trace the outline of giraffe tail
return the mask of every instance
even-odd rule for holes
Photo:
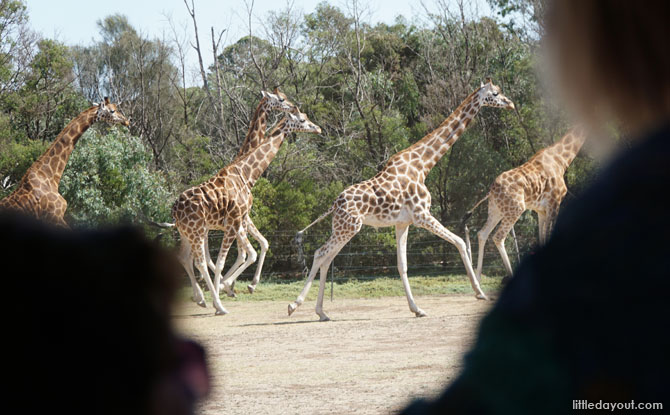
[[[161,228],[171,228],[176,226],[175,223],[161,222],[157,222],[149,221],[148,223],[153,226]]]
[[[466,213],[461,220],[460,227],[460,228],[465,229],[467,229],[467,222],[473,214],[474,210],[486,200],[489,198],[490,194],[487,194],[484,198],[480,200],[467,212]]]
[[[324,219],[329,215],[335,210],[335,206],[334,204],[331,208],[315,220],[306,227],[297,233],[297,234],[296,238],[300,237],[301,238],[303,233],[308,229],[317,223]]]
[[[140,211],[138,214],[140,220],[151,226],[155,226],[154,227],[166,229],[175,227],[177,225],[173,222],[156,222],[150,219],[144,214]]]
[[[303,241],[303,233],[312,226],[324,219],[329,215],[336,209],[334,204],[331,208],[315,220],[306,227],[298,232],[297,233],[294,242],[297,247],[298,251],[298,262],[302,263],[304,271],[307,271],[307,268],[305,260],[302,241]]]

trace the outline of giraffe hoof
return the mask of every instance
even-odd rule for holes
[[[296,305],[293,303],[292,303],[288,305],[288,315],[291,316],[293,312],[297,309],[297,305]]]
[[[248,285],[247,287],[250,294],[253,294],[255,289],[255,287],[251,285]]]
[[[223,290],[225,291],[228,297],[230,297],[235,298],[236,296],[233,286],[223,282],[222,285]]]
[[[427,315],[424,310],[419,309],[419,310],[415,312],[416,317],[426,317]]]
[[[482,300],[489,300],[489,299],[485,294],[481,293],[482,294],[477,294],[476,297],[477,299]]]
[[[331,321],[331,320],[327,315],[323,314],[318,316],[321,318],[319,320],[320,322]]]
[[[228,311],[224,309],[217,309],[215,313],[215,315],[224,315],[228,314]]]
[[[203,308],[206,308],[207,306],[205,300],[203,299],[204,300],[197,301],[197,305]]]

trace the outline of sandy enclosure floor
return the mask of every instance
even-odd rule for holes
[[[202,407],[201,414],[388,414],[404,406],[414,396],[435,396],[450,379],[457,375],[462,365],[462,356],[472,342],[478,323],[492,303],[477,300],[471,295],[463,296],[417,297],[417,304],[428,313],[428,317],[416,318],[409,310],[405,298],[355,299],[326,300],[323,307],[333,321],[320,323],[314,311],[314,302],[306,302],[291,317],[287,316],[287,302],[224,302],[230,314],[223,316],[214,316],[212,308],[204,309],[192,303],[182,305],[177,315],[177,325],[186,334],[202,342],[208,350],[213,379],[213,390],[209,400]]]

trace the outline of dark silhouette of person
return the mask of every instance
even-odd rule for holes
[[[146,239],[140,231],[130,228],[77,231],[57,229],[15,213],[3,212],[0,216],[0,251],[3,267],[3,325],[5,396],[4,405],[14,413],[29,414],[116,414],[186,415],[194,413],[198,400],[207,394],[209,383],[203,348],[196,343],[178,336],[171,325],[171,310],[177,284],[179,265],[170,253]]]
[[[630,146],[612,157],[595,180],[560,213],[553,233],[545,246],[523,260],[491,311],[481,322],[475,343],[467,354],[462,372],[437,400],[417,400],[403,411],[404,415],[453,413],[498,414],[556,414],[573,412],[574,401],[605,402],[626,405],[621,413],[630,413],[637,404],[661,403],[667,411],[670,401],[670,302],[666,297],[670,291],[670,50],[670,2],[653,0],[642,2],[615,0],[556,0],[548,4],[546,46],[549,67],[567,108],[593,132],[613,127],[624,133]]]

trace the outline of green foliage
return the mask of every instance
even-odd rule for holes
[[[324,132],[319,136],[297,134],[290,136],[252,192],[255,198],[250,217],[271,242],[265,273],[300,274],[293,239],[296,233],[326,211],[345,187],[375,175],[390,156],[431,132],[488,76],[516,104],[516,111],[484,108],[462,137],[432,170],[426,181],[432,196],[432,213],[452,231],[465,212],[484,196],[495,176],[526,161],[533,153],[559,138],[568,128],[564,116],[545,99],[536,72],[544,0],[488,0],[494,11],[491,16],[453,13],[447,2],[436,2],[425,21],[412,24],[400,16],[393,24],[369,24],[333,2],[322,1],[310,15],[279,9],[263,17],[267,31],[244,36],[218,48],[216,64],[204,69],[208,87],[187,85],[191,70],[178,57],[190,44],[145,37],[124,15],[110,15],[98,21],[98,39],[89,46],[70,47],[25,31],[26,13],[25,1],[3,1],[0,5],[0,178],[7,186],[0,193],[6,195],[53,138],[88,102],[108,93],[115,100],[123,100],[122,111],[133,118],[130,133],[89,131],[75,149],[60,187],[69,203],[70,221],[92,225],[137,220],[140,214],[155,220],[170,221],[169,210],[178,192],[204,181],[231,162],[246,134],[249,121],[262,90],[278,85]],[[417,242],[410,262],[452,266],[453,248],[422,231],[411,233],[410,244]],[[363,231],[346,246],[345,253],[373,248],[394,252],[395,241],[393,228]],[[394,273],[395,262],[386,255],[340,256],[335,263],[339,267],[385,267],[384,273]],[[587,157],[578,157],[565,176],[571,191],[584,187],[597,165]],[[330,217],[306,231],[304,249],[309,257],[330,235]],[[536,240],[536,218],[526,213],[515,229],[526,252]],[[478,209],[470,222],[473,232],[485,222],[486,207]],[[211,53],[207,36],[201,38],[202,55]],[[273,114],[268,121],[269,129],[281,115]]]
[[[68,215],[74,222],[93,226],[106,223],[129,222],[136,222],[143,216],[157,220],[168,220],[172,199],[166,182],[162,174],[151,170],[152,157],[138,138],[123,133],[117,129],[112,129],[105,136],[94,130],[89,130],[81,139],[71,157],[61,182],[60,191],[68,202]]]
[[[171,149],[170,159],[173,160],[172,166],[173,177],[171,177],[171,181],[184,184],[184,187],[200,184],[208,179],[218,170],[223,166],[217,165],[210,152],[211,144],[211,138],[204,136],[197,135],[195,136],[185,136],[182,141]]]
[[[404,297],[405,293],[399,277],[382,277],[366,280],[336,278],[334,289],[334,297],[339,299],[346,298],[365,298]],[[470,294],[472,290],[466,277],[461,275],[449,275],[445,276],[423,276],[409,277],[414,296],[466,294]],[[237,298],[232,299],[222,295],[222,301],[292,301],[295,297],[295,293],[303,289],[304,281],[265,280],[252,295],[245,290],[236,289]],[[486,293],[495,295],[501,287],[500,283],[501,279],[483,276],[481,283],[483,289]],[[182,289],[181,296],[185,301],[190,301],[193,292],[190,287]],[[312,301],[316,300],[318,289],[313,286],[305,300]],[[330,274],[327,286],[326,284],[325,297],[330,296]],[[204,292],[207,301],[211,303],[211,295],[209,291]]]
[[[38,141],[26,140],[28,141],[18,141],[8,137],[6,134],[7,129],[3,128],[2,117],[0,117],[0,199],[5,197],[11,193],[24,174],[30,166],[47,148],[48,144]]]

